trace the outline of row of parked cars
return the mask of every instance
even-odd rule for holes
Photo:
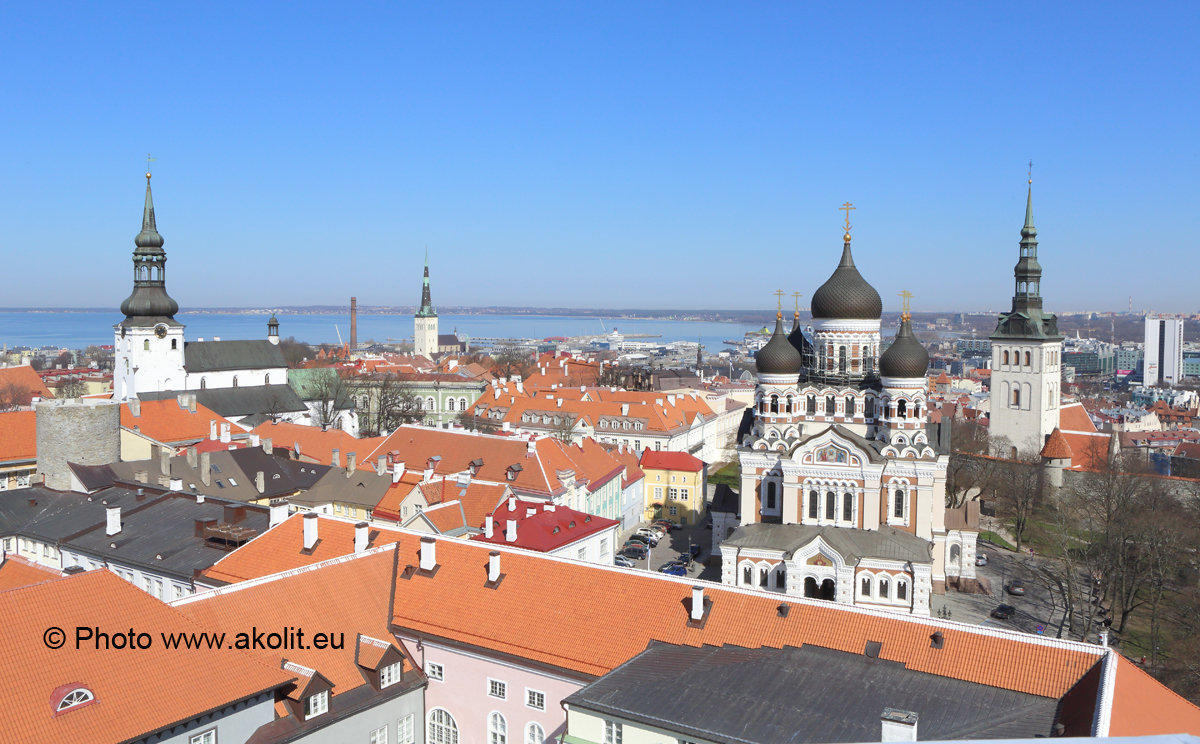
[[[680,529],[681,524],[665,519],[653,521],[649,526],[637,529],[629,538],[613,561],[615,565],[626,567],[635,567],[634,561],[648,559],[651,548],[656,547],[659,543],[670,531]],[[693,561],[701,552],[701,545],[692,545],[689,551],[661,565],[658,570],[669,575],[685,576]]]

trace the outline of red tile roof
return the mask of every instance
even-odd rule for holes
[[[491,539],[484,534],[475,535],[470,539],[484,542],[510,545],[540,552],[550,552],[602,531],[610,529],[620,524],[619,520],[614,520],[592,515],[562,506],[512,498],[502,503],[493,513],[494,527]],[[516,542],[509,542],[506,537],[508,520],[516,521]]]
[[[61,572],[32,562],[22,557],[8,554],[0,565],[0,592],[63,577]]]
[[[13,411],[0,413],[0,463],[13,463],[36,460],[36,415],[34,411]]]
[[[1185,733],[1200,735],[1200,709],[1164,686],[1126,657],[1113,653],[1117,664],[1114,687],[1109,736],[1136,736]]]
[[[1069,431],[1082,432],[1096,432],[1095,427],[1083,405],[1077,402],[1065,404],[1060,408],[1059,417],[1059,427],[1065,432]]]
[[[16,403],[21,406],[29,406],[32,397],[40,397],[44,399],[51,399],[55,397],[46,386],[36,370],[30,366],[0,367],[0,389],[4,389],[12,385],[23,393]]]
[[[322,430],[320,426],[311,426],[289,423],[264,422],[251,431],[265,438],[271,438],[273,447],[287,449],[301,460],[332,466],[332,451],[337,448],[342,463],[346,463],[346,454],[353,452],[357,454],[361,468],[373,467],[366,455],[376,449],[384,439],[380,438],[357,439],[341,429]]]
[[[1071,449],[1060,429],[1056,427],[1048,439],[1040,454],[1042,458],[1057,459],[1070,459],[1073,454]]]
[[[385,519],[397,522],[403,520],[400,511],[402,502],[409,496],[412,491],[421,481],[421,472],[407,471],[401,476],[399,481],[394,480],[383,496],[371,511],[372,518]]]
[[[685,452],[659,451],[647,450],[642,456],[640,465],[644,469],[655,469],[698,472],[705,467],[705,463],[697,458]]]
[[[229,423],[227,419],[198,403],[194,414],[188,407],[180,405],[177,397],[163,400],[140,401],[139,406],[140,415],[135,416],[127,402],[120,405],[120,425],[127,429],[136,431],[158,442],[167,443],[190,443],[209,438],[211,431],[211,422],[216,422],[219,428],[222,423]],[[240,433],[242,429],[234,429]]]
[[[0,617],[5,618],[5,643],[0,644],[0,699],[4,700],[3,740],[22,744],[129,741],[186,721],[230,703],[288,684],[293,676],[245,651],[221,650],[219,664],[209,649],[166,648],[159,634],[210,630],[106,570],[98,570],[0,593]],[[75,647],[75,627],[97,628],[116,635],[132,628],[151,637],[150,647],[123,651],[95,647],[85,640],[80,648]],[[89,689],[96,702],[56,713],[53,702],[77,687]],[[65,648],[48,648],[42,637],[50,625],[66,630]]]

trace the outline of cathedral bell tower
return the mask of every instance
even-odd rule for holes
[[[1030,178],[1024,226],[1021,231],[1020,256],[1014,270],[1015,284],[1011,312],[1000,315],[995,331],[991,335],[992,349],[991,400],[989,431],[995,445],[1002,447],[1000,454],[1007,457],[1016,453],[1037,454],[1059,423],[1062,336],[1058,332],[1056,315],[1044,313],[1040,287],[1042,269],[1037,259],[1037,232],[1033,222],[1031,183]]]
[[[430,281],[428,261],[428,255],[426,251],[421,303],[414,317],[414,356],[424,356],[431,360],[438,351],[438,316],[431,302]]]
[[[167,258],[163,249],[164,239],[157,231],[150,183],[151,175],[148,171],[142,226],[136,238],[133,255],[134,285],[132,293],[121,303],[120,310],[126,317],[114,327],[115,340],[114,400],[123,401],[136,397],[138,393],[185,389],[183,324],[173,319],[179,305],[167,294],[165,284],[165,266]]]

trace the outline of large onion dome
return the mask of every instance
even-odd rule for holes
[[[167,257],[163,249],[164,239],[157,230],[149,176],[147,172],[147,179],[142,228],[135,238],[135,249],[133,253],[134,277],[134,287],[131,295],[122,302],[120,309],[128,321],[139,318],[154,322],[164,319],[171,319],[178,310],[178,304],[167,293],[165,286],[165,265]]]
[[[864,280],[855,265],[852,257],[850,243],[847,237],[840,263],[831,276],[813,295],[811,303],[811,311],[814,319],[857,319],[878,320],[882,313],[882,305],[880,296],[876,290]]]
[[[755,357],[756,371],[761,374],[796,375],[801,371],[803,364],[801,354],[792,344],[784,333],[782,315],[777,315],[776,327],[770,339],[757,353]]]
[[[929,354],[917,339],[912,331],[909,317],[906,312],[902,317],[901,324],[894,341],[882,355],[879,361],[880,374],[885,377],[902,378],[920,378],[926,375],[929,365]]]

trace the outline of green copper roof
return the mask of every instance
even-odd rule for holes
[[[1037,259],[1037,232],[1032,215],[1032,191],[1030,186],[1027,195],[1025,221],[1021,230],[1020,257],[1014,269],[1014,292],[1011,312],[1001,315],[996,329],[991,336],[992,340],[1010,338],[1054,340],[1062,338],[1058,333],[1056,315],[1044,313],[1040,287],[1042,269]]]
[[[162,237],[157,231],[156,227],[154,207],[152,197],[149,174],[147,174],[147,180],[142,228],[135,238],[136,252],[144,254],[162,253],[162,248],[164,241]]]
[[[436,317],[436,312],[431,302],[430,282],[427,252],[426,256],[422,289],[422,294],[420,307],[416,313],[417,317]]]

